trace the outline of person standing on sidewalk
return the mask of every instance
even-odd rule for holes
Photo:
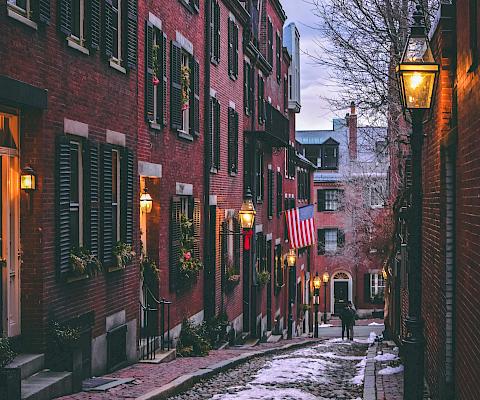
[[[351,301],[348,301],[347,305],[345,309],[345,312],[347,316],[346,320],[347,324],[347,339],[349,339],[353,341],[354,329],[355,322],[357,314],[355,308],[354,310],[353,305]]]
[[[349,338],[349,322],[350,314],[348,311],[348,304],[341,310],[340,315],[340,317],[342,325],[342,340],[344,340],[345,332],[347,336],[347,341]]]

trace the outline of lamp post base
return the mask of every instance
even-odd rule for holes
[[[319,331],[318,333],[319,328],[318,323],[318,304],[315,304],[315,324],[314,333],[314,337],[317,338],[319,337]]]
[[[405,359],[404,386],[404,400],[422,400],[424,392],[424,349],[423,326],[422,321],[415,317],[409,317],[405,320],[407,331],[407,336],[403,340]]]
[[[293,333],[293,317],[291,311],[288,316],[288,324],[287,335],[287,339],[292,339]]]

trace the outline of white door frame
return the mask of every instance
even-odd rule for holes
[[[18,151],[1,147],[0,150],[0,156],[2,159],[1,167],[2,181],[2,227],[2,254],[6,261],[6,266],[0,273],[3,289],[3,297],[2,301],[3,307],[2,317],[3,331],[4,335],[11,337],[20,335],[21,331],[20,277],[20,189],[19,184],[20,180]]]
[[[334,311],[334,286],[335,282],[348,282],[348,300],[352,302],[353,296],[353,280],[351,274],[346,271],[343,270],[339,271],[335,271],[335,272],[332,276],[331,282],[330,285],[330,311],[333,315]],[[347,275],[349,279],[335,279],[335,276],[339,273],[343,273]]]

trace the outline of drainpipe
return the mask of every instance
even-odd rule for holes
[[[212,257],[212,250],[211,245],[212,243],[210,221],[210,167],[211,163],[210,150],[210,130],[211,118],[204,118],[204,219],[204,263],[205,267],[204,272],[204,317],[207,319],[214,316],[215,312],[215,270],[214,265],[215,261]],[[210,24],[212,16],[211,13],[211,0],[205,0],[205,42],[206,40],[204,59],[204,115],[209,116],[210,98],[210,87],[211,81],[210,77],[211,63],[210,59],[211,55],[211,35]]]

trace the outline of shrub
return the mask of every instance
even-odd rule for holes
[[[4,338],[0,337],[0,368],[4,367],[8,364],[15,358],[16,354],[12,347],[10,340],[8,338]]]
[[[206,330],[204,324],[195,325],[185,318],[182,323],[182,327],[178,343],[176,349],[177,355],[185,357],[191,357],[204,356],[208,355],[211,348],[209,341],[207,338]]]
[[[228,316],[224,312],[219,315],[211,318],[205,322],[205,329],[209,340],[212,347],[216,344],[220,342],[225,342],[227,335],[227,328],[229,324]]]

